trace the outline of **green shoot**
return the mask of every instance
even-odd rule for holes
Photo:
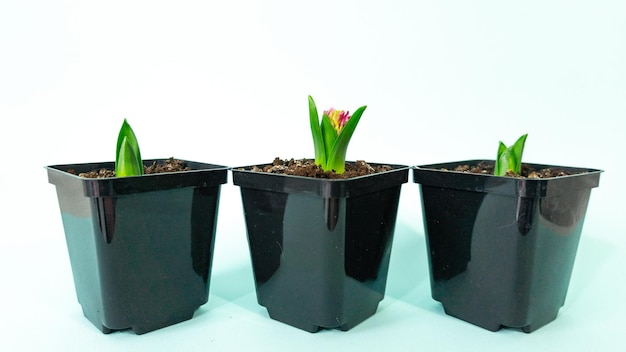
[[[314,144],[315,156],[315,162],[325,171],[334,171],[339,174],[345,172],[345,160],[348,144],[364,111],[366,106],[359,107],[351,117],[347,111],[331,109],[324,111],[321,122],[319,120],[317,108],[313,99],[310,95],[308,98],[309,105],[310,125]]]
[[[510,171],[517,175],[519,175],[521,171],[522,161],[522,156],[527,135],[528,134],[523,134],[511,147],[507,147],[500,141],[494,168],[494,175],[499,176],[504,176]]]
[[[137,139],[131,127],[125,118],[118,135],[116,153],[115,171],[117,177],[122,177],[142,175],[143,173],[143,164]]]

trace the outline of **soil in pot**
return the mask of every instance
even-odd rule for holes
[[[187,171],[191,170],[184,161],[171,157],[161,162],[154,161],[148,166],[144,165],[144,174],[153,174],[169,172],[174,172]],[[78,174],[79,177],[90,178],[103,178],[116,177],[115,170],[104,168],[100,168],[89,172],[79,173],[72,169],[71,169],[66,172],[73,174]]]
[[[283,160],[277,157],[271,164],[253,167],[252,171],[308,177],[328,179],[344,179],[393,170],[390,165],[377,165],[373,166],[362,160],[358,160],[355,162],[346,162],[345,167],[345,172],[341,174],[331,171],[325,171],[311,159],[288,159]]]
[[[511,171],[507,172],[506,176],[510,177],[527,178],[532,179],[556,177],[576,174],[576,172],[569,171],[559,168],[550,168],[552,167],[536,169],[526,164],[522,164],[522,169],[520,174],[516,174]],[[459,165],[450,171],[453,171],[481,174],[486,174],[493,175],[494,169],[494,164],[482,161],[474,165],[466,164]],[[449,171],[446,168],[441,170]]]

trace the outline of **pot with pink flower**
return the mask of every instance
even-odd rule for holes
[[[315,332],[324,328],[349,330],[374,314],[384,294],[401,187],[408,179],[408,166],[345,161],[348,143],[366,107],[359,108],[351,115],[346,111],[331,109],[324,111],[320,124],[315,103],[309,96],[310,121],[316,158],[284,161],[276,158],[272,164],[255,165],[233,168],[233,184],[240,186],[258,303],[267,308],[270,318],[310,332]]]

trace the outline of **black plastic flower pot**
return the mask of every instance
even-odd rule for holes
[[[420,184],[425,229],[429,260],[432,297],[442,303],[445,313],[495,332],[502,327],[519,328],[527,334],[554,320],[565,301],[591,190],[598,186],[601,170],[528,164],[535,169],[550,167],[574,173],[567,176],[539,179],[517,178],[449,171],[462,164],[477,165],[477,160],[418,166],[413,169],[414,182]]]
[[[249,171],[251,167],[233,168],[233,184],[240,186],[258,303],[266,308],[271,318],[309,332],[315,332],[323,328],[348,330],[374,314],[384,295],[401,186],[408,181],[408,166],[392,165],[392,170],[371,175],[339,180],[320,179]]]
[[[120,330],[131,329],[138,335],[190,319],[198,308],[208,301],[208,296],[220,187],[227,179],[227,167],[187,161],[190,171],[146,175],[133,177],[92,179],[79,177],[67,171],[74,170],[76,174],[102,168],[114,169],[114,162],[47,166],[49,182],[56,186],[77,297],[85,316],[104,333]],[[145,160],[149,162],[162,160]]]

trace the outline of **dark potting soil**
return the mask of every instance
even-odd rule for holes
[[[556,177],[570,175],[575,173],[565,171],[557,168],[546,168],[537,170],[525,164],[522,164],[522,169],[520,174],[516,174],[511,171],[507,172],[506,176],[510,177],[527,178],[532,179]],[[452,171],[471,173],[488,174],[493,175],[494,169],[494,163],[481,162],[476,165],[459,165]]]
[[[371,165],[361,159],[354,162],[346,162],[345,167],[345,172],[341,174],[331,171],[323,171],[321,167],[315,164],[314,160],[310,159],[288,159],[283,160],[277,157],[271,164],[251,167],[251,171],[258,172],[262,172],[309,177],[315,178],[334,179],[343,179],[367,175],[392,170],[392,167],[388,165]]]
[[[144,174],[153,174],[171,172],[185,171],[192,170],[181,160],[175,159],[173,157],[159,163],[155,162],[148,166],[144,165]],[[79,177],[90,178],[102,178],[115,177],[115,171],[113,170],[102,168],[104,169],[91,170],[93,171],[78,174]],[[67,173],[77,174],[75,170],[71,169]]]

